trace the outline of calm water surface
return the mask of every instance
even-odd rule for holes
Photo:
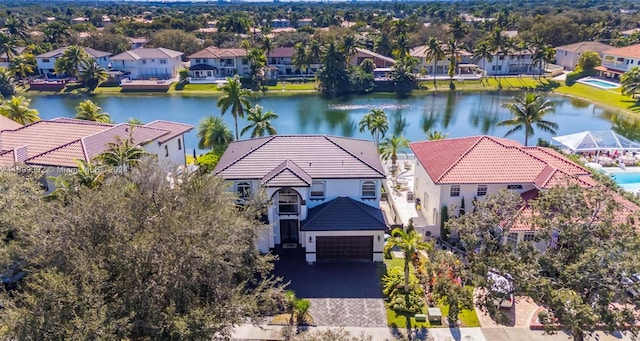
[[[510,117],[510,113],[500,105],[512,99],[513,93],[456,93],[430,94],[401,99],[391,96],[374,95],[344,99],[324,99],[316,95],[309,95],[255,98],[251,103],[263,105],[264,109],[276,112],[280,117],[272,122],[279,134],[327,134],[370,139],[370,134],[358,132],[358,123],[363,116],[372,109],[383,109],[391,120],[388,136],[392,134],[403,135],[411,141],[425,140],[425,131],[436,130],[447,132],[452,137],[486,134],[503,137],[508,128],[497,127],[496,123]],[[187,123],[196,126],[201,118],[210,115],[220,116],[220,111],[216,106],[217,97],[198,97],[151,95],[130,96],[97,96],[90,98],[109,113],[115,122],[123,122],[132,116],[146,123],[158,119]],[[588,130],[611,130],[613,114],[588,102],[557,96],[547,97],[556,104],[556,113],[547,118],[559,124],[558,134],[568,134]],[[85,97],[53,96],[33,96],[31,106],[39,111],[42,118],[71,117],[75,115],[75,107]],[[194,129],[185,139],[187,150],[197,149],[198,140]],[[550,139],[552,135],[536,131],[536,136],[528,140],[534,145],[538,138]],[[227,125],[233,130],[233,118],[229,112],[222,116]],[[512,135],[513,139],[523,142],[523,132]],[[239,123],[240,131],[247,123],[242,119]]]

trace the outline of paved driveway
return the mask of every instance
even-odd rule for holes
[[[280,260],[276,261],[275,273],[291,283],[288,288],[296,292],[297,297],[310,299],[311,303],[310,312],[317,326],[381,327],[386,327],[386,312],[379,282],[378,271],[385,266],[380,263],[319,263],[308,266],[301,257],[295,256],[280,255]]]

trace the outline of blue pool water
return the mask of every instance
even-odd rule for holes
[[[581,83],[584,83],[598,87],[608,89],[612,89],[617,88],[621,85],[613,83],[599,80],[595,79],[586,79],[581,81]]]
[[[615,181],[619,185],[635,183],[640,183],[640,172],[614,172],[610,173],[610,175]]]

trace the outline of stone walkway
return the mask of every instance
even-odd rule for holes
[[[314,323],[318,326],[366,327],[386,327],[386,310],[382,299],[374,298],[316,298],[310,299],[311,305],[310,312],[314,319]]]

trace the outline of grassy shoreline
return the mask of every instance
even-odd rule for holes
[[[568,86],[562,82],[546,79],[535,79],[531,77],[504,77],[502,78],[487,78],[481,81],[475,80],[453,81],[455,88],[450,90],[450,82],[446,80],[437,80],[435,88],[433,82],[428,79],[420,82],[420,89],[414,91],[408,96],[413,97],[420,97],[428,94],[458,92],[506,92],[537,91],[551,93],[584,100],[609,110],[627,114],[636,115],[640,113],[640,103],[628,96],[624,96],[618,91],[605,90],[578,83]],[[181,89],[176,89],[175,82],[167,92],[122,92],[120,87],[99,87],[91,96],[183,96],[187,97],[198,96],[211,96],[216,97],[222,94],[215,84],[187,84]],[[268,87],[266,92],[257,91],[252,93],[252,97],[291,96],[306,95],[320,95],[316,89],[317,83],[283,83],[278,85]],[[87,94],[81,91],[56,92],[34,91],[26,91],[22,89],[19,94],[29,96],[82,96]],[[395,93],[377,92],[373,95],[382,96],[396,96]]]

